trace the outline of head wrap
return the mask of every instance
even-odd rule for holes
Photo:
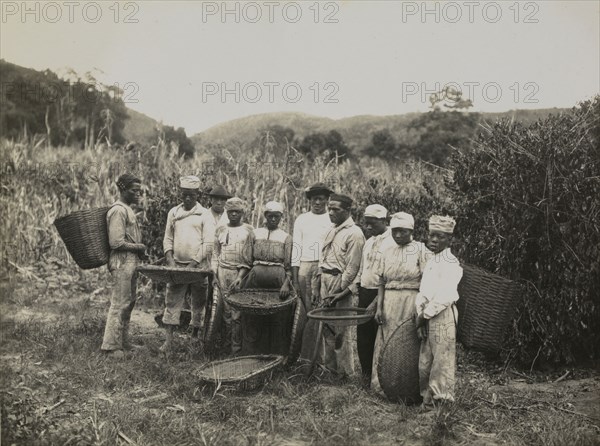
[[[129,173],[125,173],[118,178],[117,183],[116,183],[120,191],[124,191],[128,189],[133,183],[141,183],[141,180],[133,175]]]
[[[191,189],[198,190],[200,187],[200,179],[195,176],[191,175],[189,176],[181,177],[179,181],[180,188],[187,189]]]
[[[245,207],[245,202],[241,199],[237,197],[232,197],[227,200],[225,204],[225,210],[228,211],[233,210],[244,211]]]
[[[380,219],[385,219],[387,216],[388,211],[387,210],[384,206],[377,204],[373,204],[375,205],[370,205],[366,207],[364,214],[364,217],[370,217]]]
[[[233,196],[225,190],[227,189],[225,189],[222,185],[218,185],[208,190],[207,194],[210,198],[211,197],[230,198]]]
[[[309,199],[313,196],[321,194],[326,195],[324,196],[329,197],[333,192],[326,184],[322,183],[318,182],[320,183],[316,183],[311,186],[306,188],[305,191],[305,195],[307,199]]]
[[[407,229],[414,230],[414,219],[412,215],[404,212],[399,212],[392,215],[390,223],[390,228],[402,228]]]
[[[341,203],[344,208],[348,209],[352,206],[353,202],[352,198],[348,196],[339,194],[333,194],[329,196],[329,201],[336,201]]]
[[[282,204],[278,202],[274,201],[269,201],[271,202],[267,202],[264,209],[264,213],[269,212],[277,212],[282,214],[284,213],[284,209]]]
[[[452,234],[454,230],[456,223],[454,219],[448,216],[444,216],[432,215],[429,220],[429,231],[438,231]]]

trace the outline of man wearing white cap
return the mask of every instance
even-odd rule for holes
[[[195,176],[180,177],[180,192],[183,202],[170,210],[168,214],[163,244],[166,262],[168,266],[189,266],[202,244],[202,238],[201,217],[206,209],[198,203],[200,180]],[[166,340],[160,350],[165,353],[169,353],[172,347],[173,333],[175,326],[179,325],[181,312],[184,307],[186,295],[189,291],[192,314],[191,324],[196,333],[203,323],[204,307],[206,302],[207,280],[205,276],[200,282],[189,284],[178,284],[168,283],[163,318],[163,323],[166,327]]]
[[[384,344],[403,322],[414,317],[414,304],[419,288],[423,271],[432,253],[423,244],[413,240],[414,219],[412,215],[404,212],[398,212],[391,217],[390,226],[395,245],[384,251],[376,269],[376,274],[378,278],[378,294],[375,321],[380,325],[375,344],[373,360],[373,369],[376,369]],[[371,379],[371,388],[377,392],[382,393],[377,373],[373,373]]]
[[[430,408],[436,402],[454,402],[456,355],[455,351],[457,314],[455,303],[459,297],[457,290],[463,272],[458,259],[451,253],[450,248],[455,222],[451,217],[433,215],[429,221],[429,232],[428,245],[433,253],[424,270],[419,292],[415,302],[417,316],[416,323],[421,344],[419,362],[419,373],[420,387],[424,408]]]

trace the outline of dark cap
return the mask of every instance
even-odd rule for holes
[[[309,199],[313,196],[315,195],[322,194],[328,197],[332,194],[334,193],[326,184],[322,183],[316,183],[311,186],[306,188],[305,191],[305,195],[307,199]]]
[[[232,197],[232,195],[226,191],[226,189],[221,185],[217,185],[207,191],[206,195],[210,197],[219,197],[228,199]]]
[[[351,207],[353,203],[353,199],[348,196],[339,194],[331,194],[329,198],[330,201],[336,201],[341,203],[343,207],[347,209]]]

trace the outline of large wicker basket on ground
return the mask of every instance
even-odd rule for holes
[[[68,251],[80,268],[84,269],[90,269],[99,267],[108,263],[110,251],[108,236],[106,216],[110,206],[94,209],[77,211],[66,216],[61,217],[55,220],[54,224],[67,248]]]
[[[302,344],[303,334],[307,316],[306,315],[306,311],[302,299],[297,299],[294,312],[289,352],[285,362],[286,366],[291,366],[297,361],[300,355]]]
[[[463,272],[463,277],[458,287],[459,299],[457,303],[458,313],[458,339],[466,348],[487,352],[496,352],[501,348],[505,333],[514,314],[520,290],[519,285],[515,282],[471,265],[462,264]]]
[[[247,313],[259,315],[264,315],[273,314],[284,310],[295,303],[297,299],[296,295],[292,294],[285,300],[281,300],[279,296],[279,290],[267,289],[240,289],[242,290],[232,291],[225,294],[224,298],[229,305],[243,313]]]
[[[377,368],[378,378],[382,389],[387,397],[391,400],[408,404],[420,402],[421,398],[419,390],[419,374],[418,367],[420,344],[417,334],[414,318],[410,317],[402,322],[385,342],[378,361]]]

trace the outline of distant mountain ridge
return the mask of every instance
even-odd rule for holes
[[[408,125],[411,121],[422,113],[418,112],[395,115],[378,116],[374,115],[360,115],[339,119],[335,119],[294,112],[278,112],[252,115],[224,122],[192,136],[192,140],[197,147],[208,144],[248,143],[254,140],[260,130],[269,126],[278,125],[293,129],[296,137],[302,138],[312,133],[325,132],[336,130],[341,134],[347,144],[354,150],[360,150],[368,144],[373,132],[387,128],[395,136],[399,138],[408,132]],[[525,124],[530,124],[551,114],[556,114],[569,110],[564,108],[548,108],[529,110],[514,110],[498,113],[480,113],[486,121],[493,121],[503,118],[508,118],[520,121]]]

